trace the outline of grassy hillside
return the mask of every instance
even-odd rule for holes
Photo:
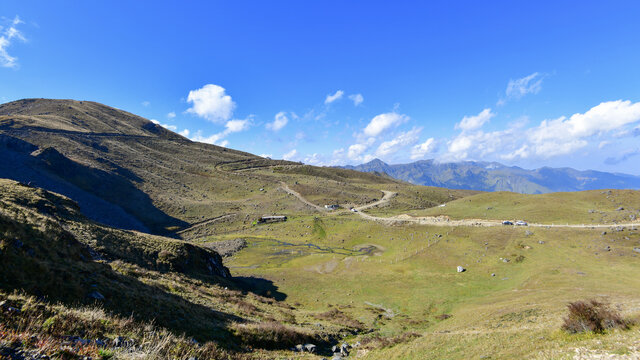
[[[0,201],[0,352],[39,351],[58,358],[136,358],[215,359],[332,358],[331,346],[344,342],[356,345],[349,358],[375,359],[574,358],[639,358],[639,326],[597,334],[571,334],[560,330],[568,302],[594,298],[608,303],[626,319],[640,321],[640,252],[639,192],[610,190],[536,195],[489,193],[412,185],[382,175],[271,160],[228,149],[192,142],[134,115],[91,102],[36,99],[0,105],[0,179]],[[403,214],[418,216],[444,215],[454,219],[522,219],[536,223],[611,224],[605,228],[474,226],[420,225],[378,219]],[[317,354],[294,355],[290,347],[308,342],[317,345]],[[265,214],[287,215],[286,222],[261,224],[254,221]],[[120,336],[138,345],[115,346],[114,341]],[[350,207],[380,218],[364,218]],[[327,204],[341,205],[336,211],[323,208]],[[615,226],[624,221],[638,226]]]
[[[421,216],[433,216],[446,215],[453,219],[475,218],[480,219],[503,219],[507,220],[522,219],[534,223],[555,224],[611,224],[632,222],[640,218],[640,192],[629,190],[594,190],[581,192],[529,195],[503,192],[483,193],[450,202],[446,206],[420,210],[411,211],[410,215]]]
[[[272,357],[265,352],[289,348],[300,342],[335,343],[341,331],[351,331],[351,327],[336,323],[330,318],[313,321],[322,325],[319,329],[304,319],[315,319],[314,314],[275,300],[283,296],[270,281],[251,277],[231,277],[220,256],[207,248],[174,239],[106,227],[88,220],[79,211],[76,203],[63,196],[4,179],[0,183],[0,299],[2,303],[0,333],[0,343],[12,337],[45,331],[40,336],[50,336],[53,343],[60,344],[67,335],[79,336],[86,340],[112,340],[119,336],[134,338],[137,343],[159,331],[171,334],[173,345],[157,350],[150,344],[140,352],[162,351],[161,357],[168,356],[193,338],[235,358]],[[195,342],[178,352],[186,354],[199,353]],[[95,346],[73,351],[98,351]],[[20,310],[15,314],[5,311],[9,307]],[[255,349],[256,355],[247,354],[247,348]],[[78,324],[73,323],[73,317],[81,317]],[[157,330],[147,330],[152,322]]]
[[[0,154],[4,160],[0,165],[0,178],[9,178],[63,194],[77,201],[83,213],[92,219],[111,226],[173,236],[194,224],[227,215],[234,215],[227,223],[230,229],[242,228],[263,214],[276,213],[285,208],[296,208],[297,202],[289,200],[287,194],[278,190],[282,179],[293,179],[299,172],[300,164],[284,161],[276,161],[217,146],[192,142],[145,119],[120,110],[92,102],[67,100],[29,99],[0,105]],[[375,183],[396,181],[382,177],[345,170],[328,172],[314,168],[335,181]],[[336,202],[342,199],[361,199],[377,192],[359,187],[352,187],[325,201]],[[256,174],[250,170],[266,169],[270,174]],[[284,173],[271,169],[280,166]],[[293,172],[288,178],[286,172]]]

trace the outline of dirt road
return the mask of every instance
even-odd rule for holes
[[[324,212],[328,211],[329,210],[325,208],[312,203],[306,199],[300,194],[294,190],[290,189],[286,183],[282,182],[280,182],[281,186],[282,189],[286,192],[294,196],[300,200],[300,201],[309,206],[319,211]]]
[[[433,217],[413,217],[405,214],[389,217],[380,217],[367,214],[363,210],[388,203],[397,193],[385,190],[381,190],[384,194],[382,198],[375,202],[357,207],[355,207],[356,213],[364,219],[390,225],[395,224],[412,223],[421,225],[442,226],[448,226],[452,227],[459,226],[481,226],[485,227],[498,226],[503,226],[501,220],[469,219],[452,220],[445,216]],[[547,224],[529,223],[528,227],[563,228],[608,228],[620,226],[627,227],[640,226],[640,221],[633,223],[607,224]],[[327,211],[327,210],[306,200],[302,195],[290,189],[285,183],[281,183],[284,190],[289,193],[295,196],[304,203],[321,211]]]

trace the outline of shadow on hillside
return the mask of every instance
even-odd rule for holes
[[[39,230],[41,225],[32,225],[16,221],[0,214],[0,226],[6,235],[15,240],[5,247],[0,255],[0,288],[10,291],[18,290],[52,302],[61,302],[71,307],[96,303],[114,314],[124,318],[132,317],[136,320],[147,323],[153,323],[167,328],[178,335],[185,334],[199,341],[215,340],[229,347],[238,342],[229,329],[231,323],[244,322],[243,318],[191,302],[166,290],[160,285],[156,286],[142,282],[133,276],[145,275],[139,270],[133,270],[127,267],[112,267],[105,263],[92,261],[90,253],[86,246],[58,226],[45,224],[46,231]]]
[[[137,188],[133,183],[142,181],[136,175],[121,167],[116,167],[113,173],[83,165],[72,160],[52,148],[39,149],[26,141],[0,133],[0,178],[7,178],[25,183],[67,196],[78,203],[84,215],[93,220],[117,228],[135,230],[168,236],[175,236],[165,228],[172,227],[186,227],[188,223],[172,217],[155,207],[148,195]],[[116,164],[109,163],[110,168]]]
[[[287,296],[286,294],[279,291],[277,286],[271,281],[266,279],[255,277],[234,277],[233,281],[238,287],[241,290],[245,293],[251,292],[257,295],[273,299],[277,301],[282,301],[286,300]]]

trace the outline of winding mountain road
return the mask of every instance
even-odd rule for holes
[[[417,217],[413,217],[409,215],[401,215],[389,217],[380,217],[371,215],[362,211],[364,210],[388,203],[397,193],[385,190],[381,190],[384,195],[380,200],[354,208],[359,216],[367,220],[379,222],[385,224],[395,224],[412,223],[421,225],[442,226],[456,227],[457,226],[480,226],[484,227],[503,226],[501,220],[469,219],[452,220],[445,216]],[[635,222],[611,224],[548,224],[528,223],[528,227],[563,228],[596,228],[627,227],[640,226],[640,221]],[[293,195],[305,204],[323,212],[327,212],[327,209],[314,204],[309,201],[297,192],[291,189],[283,182],[281,184],[284,191]]]
[[[290,188],[289,188],[287,184],[283,182],[280,182],[281,186],[282,189],[286,192],[294,196],[299,200],[305,204],[319,211],[324,212],[328,211],[329,210],[325,208],[312,203],[303,197],[301,194]]]

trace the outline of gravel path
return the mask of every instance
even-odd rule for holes
[[[357,207],[355,207],[356,213],[364,219],[375,221],[386,224],[391,224],[414,223],[422,225],[443,226],[481,226],[485,227],[498,226],[503,226],[501,220],[470,219],[452,220],[445,216],[431,217],[413,217],[405,214],[389,217],[380,217],[367,214],[362,211],[370,208],[388,203],[397,193],[385,190],[381,190],[384,194],[382,198],[375,202]],[[640,221],[635,222],[614,224],[547,224],[529,223],[528,227],[563,228],[596,228],[627,227],[640,226]],[[320,211],[327,211],[327,210],[306,200],[301,194],[291,189],[282,181],[282,188],[287,192],[295,196],[304,203]]]

